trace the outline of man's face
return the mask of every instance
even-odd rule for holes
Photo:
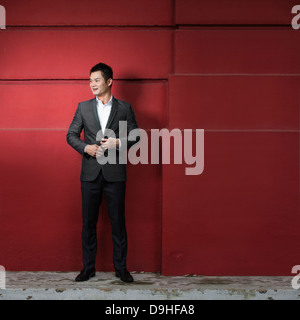
[[[101,71],[96,71],[98,72],[91,73],[90,78],[90,87],[92,91],[95,96],[100,96],[110,91],[112,80],[113,79],[110,79],[106,82],[103,76],[102,75]]]

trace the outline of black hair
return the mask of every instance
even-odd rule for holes
[[[111,67],[103,63],[99,63],[93,67],[92,68],[90,71],[90,74],[99,71],[101,71],[102,75],[106,82],[110,79],[113,79],[113,71]]]

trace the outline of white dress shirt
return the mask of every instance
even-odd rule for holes
[[[104,135],[104,133],[110,114],[113,102],[113,95],[111,95],[111,97],[107,104],[103,104],[101,100],[99,100],[96,96],[97,103],[97,107],[98,115],[101,126],[102,131]],[[121,147],[121,142],[119,138],[119,147]]]
[[[103,134],[104,134],[108,120],[108,118],[109,118],[112,106],[113,95],[111,95],[111,97],[107,104],[103,104],[101,100],[100,100],[96,97],[97,104],[97,108],[98,116]],[[119,138],[119,148],[117,148],[118,150],[121,146],[121,142]],[[85,145],[84,152],[86,152],[86,147]]]
[[[101,126],[101,127],[103,134],[104,134],[108,119],[111,111],[113,95],[111,95],[111,97],[107,104],[103,104],[101,100],[99,100],[96,96],[97,103],[97,107],[98,115]]]

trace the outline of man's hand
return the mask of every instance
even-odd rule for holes
[[[99,149],[99,146],[95,144],[93,145],[87,145],[85,149],[85,152],[88,154],[93,157],[96,157],[97,150]]]
[[[98,159],[103,156],[105,150],[101,145],[97,150],[96,154],[96,158]]]
[[[108,149],[119,148],[119,139],[116,139],[111,137],[107,139],[103,138],[101,141],[101,145],[104,149]]]

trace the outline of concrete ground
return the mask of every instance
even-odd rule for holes
[[[300,300],[300,289],[296,290],[292,288],[291,283],[292,277],[231,277],[185,276],[170,277],[151,273],[133,273],[135,281],[128,284],[124,283],[114,276],[114,274],[109,272],[97,272],[95,277],[86,282],[78,283],[74,281],[78,272],[6,272],[6,289],[0,289],[0,300],[116,300],[246,300]]]

